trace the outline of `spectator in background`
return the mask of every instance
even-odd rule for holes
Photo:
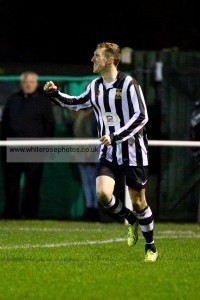
[[[20,77],[20,90],[17,92],[9,96],[4,107],[2,117],[2,129],[1,131],[2,139],[13,138],[17,138],[21,139],[26,138],[44,138],[53,137],[54,133],[55,123],[52,106],[47,99],[47,97],[39,85],[38,76],[35,72],[29,71],[21,73]],[[43,169],[43,163],[21,162],[7,162],[6,155],[6,148],[4,148],[2,152],[2,156],[4,183],[5,200],[3,217],[7,219],[14,219],[23,218],[32,219],[37,218],[40,198],[40,188]],[[23,194],[21,200],[20,183],[22,174],[24,174],[24,185]]]
[[[85,212],[83,220],[88,221],[99,221],[98,208],[98,201],[96,193],[96,162],[84,162],[82,163],[78,163],[78,166],[82,182],[85,201]],[[70,111],[67,116],[67,124],[72,123],[72,133],[73,137],[80,138],[93,138],[97,136],[97,130],[96,119],[94,114],[93,109],[90,108],[86,110],[81,110],[75,113],[74,111]],[[84,127],[83,125],[84,122]]]

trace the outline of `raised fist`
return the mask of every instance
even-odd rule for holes
[[[43,88],[44,92],[48,93],[52,93],[56,91],[57,91],[57,86],[51,81],[47,81],[49,82],[46,82]]]

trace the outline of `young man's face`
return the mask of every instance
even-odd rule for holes
[[[93,61],[93,73],[97,74],[101,74],[107,71],[109,66],[110,66],[110,58],[106,57],[105,52],[105,48],[100,48],[96,49],[93,56],[91,60],[92,63]]]

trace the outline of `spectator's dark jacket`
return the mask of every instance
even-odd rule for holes
[[[32,138],[53,137],[54,133],[55,126],[55,122],[52,103],[48,99],[46,95],[42,90],[43,89],[38,88],[33,94],[28,94],[26,95],[21,91],[11,95],[6,102],[2,117],[1,131],[2,139],[11,138]]]

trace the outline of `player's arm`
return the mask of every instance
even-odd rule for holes
[[[44,92],[49,95],[50,100],[57,105],[58,105],[62,107],[68,108],[72,110],[77,110],[84,109],[90,107],[91,107],[90,96],[90,86],[87,87],[86,91],[79,96],[71,96],[65,93],[62,93],[58,88],[52,81],[47,81],[49,82],[46,82],[43,88]]]
[[[111,143],[111,144],[116,143],[116,144],[121,143],[132,137],[134,137],[135,134],[141,130],[148,121],[148,115],[146,106],[143,94],[141,87],[137,84],[130,82],[130,83],[127,89],[127,97],[129,98],[132,103],[132,105],[134,112],[132,116],[128,122],[122,127],[121,128],[110,135]]]

